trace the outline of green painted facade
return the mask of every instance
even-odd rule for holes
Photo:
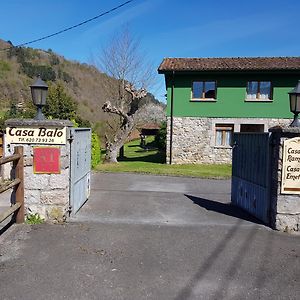
[[[206,73],[175,73],[174,78],[174,92],[173,117],[228,117],[241,118],[245,117],[256,118],[292,118],[293,116],[289,109],[289,99],[288,92],[294,88],[300,78],[300,74],[298,70],[297,72],[266,73],[262,72],[256,73],[252,72],[234,73],[224,72]],[[246,87],[248,81],[271,81],[273,90],[273,101],[260,101],[262,100],[252,101],[246,100]],[[192,81],[217,81],[217,100],[211,102],[205,101],[192,101],[191,97]],[[166,73],[167,101],[167,115],[170,116],[171,91],[172,87],[172,76]]]

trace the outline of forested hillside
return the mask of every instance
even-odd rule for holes
[[[22,48],[14,47],[11,43],[0,40],[0,49],[11,48],[5,51],[0,51],[0,117],[13,103],[20,107],[26,107],[27,103],[31,102],[30,90],[29,86],[34,82],[34,78],[40,73],[42,79],[51,84],[51,82],[59,83],[63,86],[65,90],[74,100],[78,105],[78,112],[81,118],[88,120],[95,126],[100,127],[108,117],[101,109],[104,102],[112,99],[117,92],[117,87],[116,80],[101,72],[93,66],[72,61],[67,60],[63,57],[56,54],[50,50],[46,51],[30,48]],[[148,104],[152,111],[156,111],[157,115],[155,118],[159,120],[163,119],[165,106],[159,102],[149,93],[142,102]],[[144,114],[146,118],[152,114]]]

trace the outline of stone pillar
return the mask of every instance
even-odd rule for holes
[[[70,193],[69,189],[70,171],[70,153],[69,128],[73,126],[72,122],[65,120],[42,120],[16,119],[6,120],[5,155],[12,155],[15,146],[24,146],[24,181],[25,197],[24,201],[25,209],[25,214],[38,214],[47,221],[54,222],[64,222],[68,216],[69,206],[69,197]],[[39,171],[34,169],[34,164],[38,159],[42,162],[49,163],[53,157],[47,158],[38,156],[36,148],[41,148],[52,151],[54,147],[56,152],[60,153],[59,162],[60,165],[57,171],[45,170]],[[64,132],[60,141],[54,138],[60,130]],[[35,151],[36,157],[33,156]],[[38,163],[35,163],[36,168]]]
[[[286,141],[293,138],[300,137],[300,128],[290,127],[275,127],[268,129],[271,133],[271,143],[272,147],[270,160],[271,162],[271,184],[270,207],[271,227],[277,230],[289,232],[296,231],[300,231],[300,194],[296,192],[291,192],[287,193],[283,191],[281,186],[282,182],[283,164],[283,149],[284,141]],[[295,176],[293,181],[300,186],[300,180],[296,178],[300,177],[300,172],[296,170],[291,176]],[[293,161],[299,160],[299,167],[300,165],[300,153],[295,155]]]

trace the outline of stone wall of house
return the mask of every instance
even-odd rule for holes
[[[290,232],[295,231],[300,231],[300,194],[282,194],[281,191],[282,169],[283,153],[283,144],[285,140],[290,139],[296,137],[300,137],[300,128],[283,127],[281,128],[275,128],[270,130],[272,133],[272,155],[271,159],[272,163],[272,167],[271,172],[272,172],[271,183],[271,226],[277,230]]]
[[[215,124],[234,124],[234,132],[240,132],[240,128],[241,124],[264,124],[264,131],[268,131],[270,127],[289,124],[292,121],[288,119],[270,119],[262,118],[258,119],[250,118],[226,118],[182,117],[173,117],[173,132],[172,155],[172,164],[208,163],[207,164],[215,163],[219,164],[226,163],[231,163],[232,158],[231,147],[215,146]],[[168,163],[170,160],[170,130],[171,120],[168,116],[167,123],[168,128],[167,133],[167,149],[166,154]]]

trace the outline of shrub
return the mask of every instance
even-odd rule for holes
[[[50,52],[50,56],[49,58],[50,64],[51,66],[56,65],[58,65],[60,62],[58,56],[56,55],[52,52]]]
[[[94,168],[99,164],[100,160],[101,153],[100,140],[98,135],[94,132],[92,132],[92,141],[91,158],[91,162],[92,168]]]
[[[82,118],[78,115],[76,115],[75,118],[75,122],[77,123],[78,127],[86,128],[90,128],[91,126],[91,124],[89,120],[86,120]]]
[[[1,119],[0,125],[0,129],[3,128],[4,128],[4,124],[5,120],[9,119],[18,118],[20,119],[25,118],[33,118],[36,113],[36,109],[31,101],[29,102],[25,102],[23,107],[21,108],[19,107],[17,102],[12,100],[10,103],[10,106],[8,110],[6,111],[5,112]]]
[[[40,75],[43,80],[46,81],[55,81],[56,77],[56,73],[55,72],[51,66],[38,65],[34,65],[31,63],[27,62],[23,62],[21,65],[21,68],[24,73],[28,76],[32,78],[36,77],[36,76]]]
[[[19,47],[13,47],[9,48],[8,54],[8,58],[11,58],[15,56],[17,58],[17,62],[20,63],[24,62],[26,59],[26,54],[23,48]]]
[[[166,122],[163,122],[160,128],[158,133],[155,137],[155,142],[158,148],[162,150],[165,150],[166,148],[166,141],[167,129]]]
[[[40,55],[38,50],[32,48],[20,47],[15,47],[13,46],[9,49],[8,54],[8,58],[11,58],[15,56],[17,58],[17,62],[21,64],[22,64],[26,61],[36,58],[40,58]]]
[[[43,111],[46,117],[54,119],[62,119],[66,120],[67,119],[71,120],[76,118],[77,103],[73,99],[72,97],[67,94],[62,84],[50,84],[48,92],[47,100],[46,105],[43,109]]]
[[[40,224],[44,223],[44,219],[42,219],[38,213],[34,213],[36,214],[28,214],[26,217],[25,223],[28,224],[32,225],[36,224]]]

